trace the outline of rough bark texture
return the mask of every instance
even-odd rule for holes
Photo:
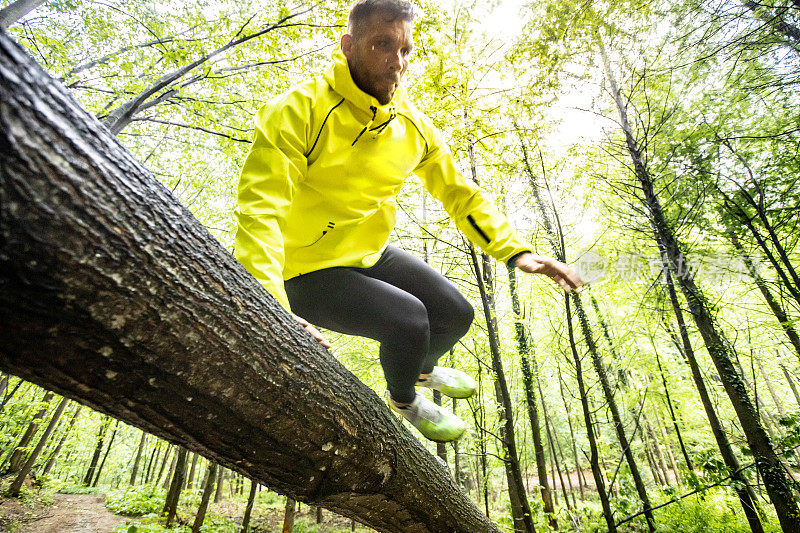
[[[0,367],[193,451],[300,501],[325,507],[384,532],[497,531],[494,525],[464,496],[443,467],[403,428],[375,393],[358,380],[301,328],[181,204],[54,80],[48,77],[5,33],[0,33],[0,278]]]
[[[9,28],[13,24],[40,5],[44,3],[45,0],[18,0],[0,9],[0,29],[5,30]]]

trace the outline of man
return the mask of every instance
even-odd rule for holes
[[[442,202],[460,231],[499,261],[509,261],[523,271],[546,274],[568,292],[583,283],[565,264],[529,253],[530,247],[518,241],[508,223],[475,186],[462,177],[430,120],[409,102],[400,83],[408,65],[412,47],[413,6],[405,0],[356,0],[349,15],[348,28],[333,56],[334,63],[323,75],[305,82],[266,104],[257,114],[254,141],[240,177],[236,255],[240,262],[327,348],[329,344],[310,323],[339,332],[369,337],[380,342],[380,360],[387,383],[389,404],[432,441],[452,441],[461,436],[466,425],[452,413],[434,404],[415,390],[415,385],[436,389],[449,396],[463,398],[474,393],[475,382],[461,371],[435,366],[439,357],[448,351],[469,328],[475,314],[470,304],[442,275],[408,253],[386,243],[395,221],[394,199],[408,175],[415,172],[429,192]]]

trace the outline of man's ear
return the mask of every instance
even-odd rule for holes
[[[340,46],[346,58],[350,58],[354,44],[353,37],[349,34],[343,34],[340,40]]]

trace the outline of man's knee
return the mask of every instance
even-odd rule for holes
[[[474,309],[470,302],[461,295],[459,294],[452,307],[452,320],[451,329],[459,338],[467,333],[474,319]]]
[[[403,344],[415,350],[427,350],[430,334],[430,325],[426,308],[423,303],[411,295],[401,303],[397,305],[393,314],[391,326],[386,334],[389,338],[383,340],[395,344]]]

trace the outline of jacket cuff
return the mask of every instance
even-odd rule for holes
[[[529,250],[525,250],[520,252],[519,252],[510,257],[507,261],[507,265],[511,268],[514,268],[516,265],[516,261],[518,257],[525,253],[533,253]]]

